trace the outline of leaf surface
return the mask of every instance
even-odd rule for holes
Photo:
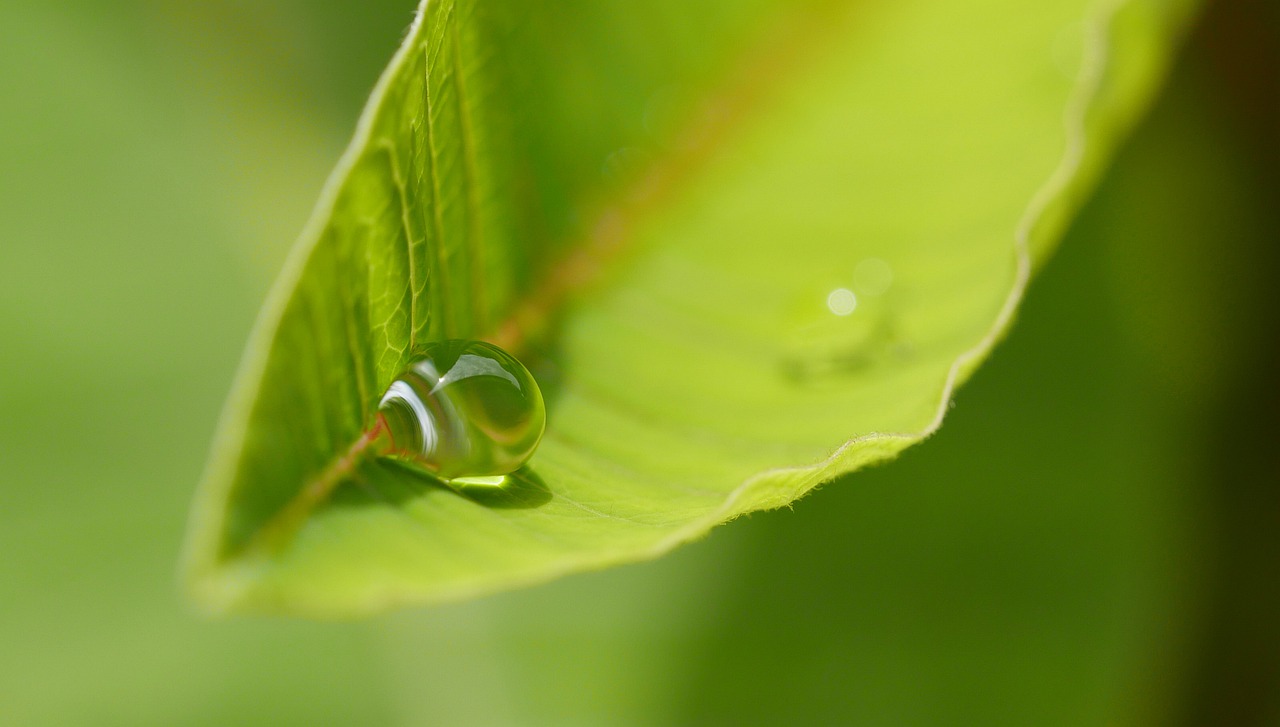
[[[953,391],[1005,332],[1036,263],[1046,256],[1110,152],[1149,96],[1194,5],[1190,0],[907,2],[568,2],[549,7],[510,1],[433,0],[425,5],[379,85],[254,333],[194,510],[187,565],[196,595],[211,608],[342,616],[469,596],[660,554],[742,513],[785,505],[834,476],[891,456],[938,428]],[[524,359],[542,383],[549,413],[547,436],[529,466],[503,488],[447,488],[389,461],[351,454],[413,346],[442,338],[484,338]],[[326,479],[344,459],[354,463],[350,475]]]

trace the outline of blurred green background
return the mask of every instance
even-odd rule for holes
[[[664,724],[1039,725],[1280,725],[1280,321],[1274,289],[1280,274],[1280,9],[1265,0],[1221,2],[1209,8],[1164,92],[1033,289],[1013,333],[961,394],[942,432],[894,463],[834,481],[788,510],[745,518],[666,558],[477,601],[346,624],[196,617],[183,601],[174,577],[189,502],[224,395],[258,305],[351,130],[365,96],[411,19],[412,0],[179,3],[11,0],[0,7],[0,656],[0,724],[11,725],[529,725]]]

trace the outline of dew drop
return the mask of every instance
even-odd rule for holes
[[[853,313],[857,306],[857,299],[855,294],[850,290],[846,288],[836,288],[829,293],[826,300],[827,306],[831,313],[838,316],[847,316]]]
[[[412,462],[444,479],[466,478],[490,484],[501,484],[503,476],[521,467],[536,450],[545,429],[545,407],[538,385],[528,370],[517,359],[492,344],[471,340],[449,340],[432,343],[418,350],[404,373],[394,380],[379,403],[379,422],[385,431],[383,453]]]
[[[876,367],[898,365],[909,361],[914,355],[912,344],[890,299],[882,294],[890,287],[892,272],[883,261],[869,258],[870,265],[859,265],[864,280],[855,279],[852,285],[829,288],[823,298],[810,294],[802,307],[797,305],[786,329],[780,331],[779,372],[791,382],[798,384],[819,384],[865,374]],[[864,295],[864,287],[880,295]]]
[[[854,287],[864,295],[873,297],[882,295],[891,287],[893,280],[893,271],[889,264],[882,259],[873,257],[865,259],[858,263],[853,272]]]

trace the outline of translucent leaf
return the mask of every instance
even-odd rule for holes
[[[952,393],[1008,327],[1035,264],[1047,254],[1115,144],[1146,101],[1193,6],[1191,0],[907,2],[566,2],[458,2],[427,2],[378,88],[251,340],[193,516],[188,568],[197,597],[209,607],[337,616],[463,597],[660,554],[744,512],[786,505],[827,479],[897,453],[939,427]],[[370,426],[379,397],[417,345],[446,338],[489,339],[520,357],[539,377],[548,405],[548,433],[529,466],[501,488],[451,487],[354,449]]]

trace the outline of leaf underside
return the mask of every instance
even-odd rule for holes
[[[573,1],[546,6],[510,0],[433,0],[425,5],[380,83],[253,335],[193,512],[187,566],[196,599],[209,608],[339,616],[460,598],[660,554],[739,514],[788,504],[825,480],[894,454],[936,430],[954,390],[1006,330],[1033,268],[1044,259],[1115,144],[1143,106],[1194,6],[1192,0],[940,2],[747,0],[731,3]],[[393,462],[362,458],[330,488],[315,488],[367,429],[378,399],[415,345],[443,338],[488,338],[525,360],[544,387],[549,417],[545,439],[529,466],[502,489],[445,487]]]

